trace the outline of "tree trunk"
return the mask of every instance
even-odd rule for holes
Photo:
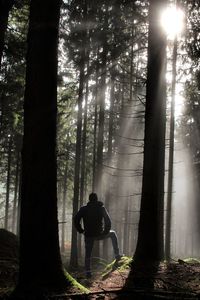
[[[108,146],[107,158],[108,166],[111,162],[112,157],[112,153],[113,133],[113,127],[114,119],[113,117],[114,103],[115,98],[114,85],[115,87],[114,83],[115,79],[114,72],[115,71],[111,70],[110,85],[111,85],[110,90],[110,108],[109,123]],[[111,188],[112,180],[110,175],[108,175],[109,177],[107,183],[105,199],[105,205],[108,211],[109,211],[110,204],[111,198]],[[104,259],[108,259],[108,241],[109,240],[105,239],[103,245],[103,255]]]
[[[6,191],[6,195],[5,212],[5,221],[4,225],[5,229],[9,230],[8,226],[9,216],[9,206],[10,190],[10,181],[11,165],[11,159],[12,151],[11,153],[12,145],[12,138],[13,137],[9,136],[8,147],[8,152],[7,169],[7,174]]]
[[[76,152],[75,165],[74,186],[73,210],[73,219],[77,212],[78,212],[79,200],[80,178],[80,174],[81,152],[81,148],[82,126],[82,105],[83,97],[84,75],[84,70],[85,62],[83,58],[83,56],[80,63],[80,73],[79,86],[78,107],[77,127],[76,140]],[[72,225],[72,241],[71,246],[70,267],[73,268],[77,268],[78,264],[78,249],[77,236],[77,232],[75,227],[73,223]]]
[[[95,173],[95,184],[94,189],[98,196],[99,200],[101,200],[102,194],[102,190],[103,168],[103,155],[104,135],[104,131],[105,109],[105,101],[106,79],[106,72],[107,50],[107,46],[106,41],[105,41],[102,54],[102,60],[101,73],[102,71],[101,77],[98,94],[99,107],[99,122],[98,126],[97,147],[97,152],[96,159],[97,163]],[[94,245],[94,251],[93,249],[94,257],[98,258],[97,259],[96,262],[98,263],[100,255],[100,246],[98,240]]]
[[[97,163],[95,179],[95,189],[99,197],[101,197],[102,189],[102,184],[103,164],[103,155],[104,135],[104,130],[105,110],[105,101],[106,81],[106,71],[107,51],[107,46],[106,41],[103,48],[102,56],[101,77],[99,88],[99,93],[98,91],[99,96],[98,98],[100,110],[99,108],[99,122],[98,127],[97,148]]]
[[[164,0],[156,0],[150,1],[149,14],[148,56],[147,75],[146,100],[145,127],[144,150],[143,180],[142,187],[141,209],[139,223],[138,240],[135,255],[135,261],[141,262],[143,261],[152,262],[156,262],[163,259],[163,207],[164,200],[165,148],[165,134],[166,112],[166,85],[165,81],[166,67],[166,38],[160,27],[160,12],[163,6],[167,2]]]
[[[16,232],[16,224],[17,208],[18,191],[19,189],[19,180],[20,164],[20,153],[21,152],[17,151],[17,156],[16,167],[15,180],[14,197],[13,204],[13,208],[12,225],[12,232]]]
[[[93,150],[93,175],[92,188],[93,192],[95,190],[96,178],[96,160],[97,154],[96,156],[97,140],[97,132],[98,114],[97,106],[98,96],[98,87],[97,89],[98,83],[98,79],[99,69],[97,65],[96,72],[96,76],[95,93],[94,97],[95,101],[95,105],[94,118],[94,130],[93,137],[94,135]]]
[[[24,130],[22,154],[22,176],[21,199],[20,224],[20,250],[19,289],[29,290],[36,294],[38,288],[42,290],[47,288],[52,290],[63,287],[69,284],[64,275],[60,254],[58,231],[57,206],[57,178],[56,155],[56,128],[57,106],[57,56],[60,4],[59,0],[50,1],[46,0],[41,1],[37,0],[30,2],[30,11],[28,37],[27,66],[26,73],[26,82],[24,106]]]
[[[21,194],[22,178],[22,172],[21,167],[22,169],[22,163],[20,164],[19,179],[19,185],[18,200],[17,212],[16,219],[16,233],[19,237],[20,233],[20,217],[21,213],[20,215],[21,207]]]
[[[129,236],[128,227],[129,216],[128,209],[128,205],[129,199],[126,199],[125,207],[124,216],[124,226],[123,241],[124,241],[123,244],[123,251],[124,253],[128,253],[128,234]]]
[[[68,153],[67,153],[65,169],[63,183],[63,190],[62,209],[62,223],[61,240],[61,252],[64,253],[65,251],[65,235],[66,221],[65,223],[66,217],[66,204],[67,188],[68,170],[68,162],[69,156],[68,158]]]
[[[86,150],[87,132],[87,119],[88,101],[89,90],[88,83],[88,79],[87,77],[86,86],[85,98],[84,117],[83,130],[82,139],[82,143],[81,168],[81,174],[80,193],[80,207],[83,205],[85,192],[86,171],[85,169],[86,163]],[[79,235],[78,243],[79,255],[80,259],[82,256],[82,235]],[[88,67],[87,65],[87,69],[88,71]]]
[[[168,191],[167,198],[166,219],[166,223],[165,242],[165,257],[168,261],[169,260],[171,255],[171,210],[172,204],[173,182],[173,175],[174,153],[174,119],[175,101],[176,79],[176,72],[177,52],[177,36],[174,41],[173,51],[172,72],[172,90],[171,105],[170,126],[170,139],[169,152],[168,173]]]
[[[86,150],[87,132],[87,119],[88,101],[89,90],[88,85],[88,80],[87,78],[86,86],[85,99],[84,116],[83,132],[82,139],[82,148],[81,173],[81,177],[80,194],[80,206],[84,205],[83,204],[84,196],[85,178],[85,172],[86,154]]]

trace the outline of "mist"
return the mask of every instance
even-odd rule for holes
[[[172,239],[172,243],[171,247],[172,251],[172,258],[179,258],[183,259],[189,257],[199,257],[199,248],[200,244],[199,229],[199,187],[198,180],[196,172],[196,166],[192,162],[191,158],[191,154],[184,144],[181,142],[176,145],[174,167],[174,185],[172,200],[172,227],[171,231]]]
[[[142,173],[143,145],[143,130],[144,105],[138,100],[129,101],[127,98],[123,103],[118,113],[119,122],[119,126],[114,135],[115,139],[115,142],[113,146],[113,154],[110,160],[104,164],[103,175],[103,195],[109,194],[108,204],[109,206],[109,211],[112,221],[112,229],[116,230],[119,240],[120,247],[122,252],[129,256],[132,256],[135,250],[137,239],[138,224],[139,218],[140,204]],[[111,250],[110,257],[113,255]]]

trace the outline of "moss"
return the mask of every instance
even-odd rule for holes
[[[82,285],[75,280],[77,279],[75,279],[65,270],[64,269],[64,273],[67,279],[71,286],[76,288],[80,290],[81,292],[85,293],[89,293],[90,291]]]
[[[188,258],[187,258],[183,260],[184,262],[189,263],[200,263],[200,260],[196,258],[190,258],[192,257]]]
[[[104,269],[102,273],[102,277],[104,280],[106,276],[107,277],[112,271],[117,270],[120,272],[121,270],[121,272],[125,270],[130,268],[130,264],[132,263],[132,257],[123,256],[119,261],[114,260],[114,261],[107,265],[105,269]]]

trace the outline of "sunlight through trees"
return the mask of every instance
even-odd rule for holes
[[[183,258],[187,256],[199,257],[199,186],[200,128],[199,124],[200,100],[200,75],[199,66],[200,46],[200,5],[198,0],[184,0],[174,1],[156,0],[152,1],[110,0],[85,1],[80,0],[50,1],[26,0],[0,1],[0,190],[0,226],[20,236],[21,247],[20,272],[20,282],[29,284],[33,281],[37,283],[45,277],[46,284],[55,279],[56,274],[66,283],[63,268],[80,271],[84,263],[84,236],[77,233],[73,225],[73,217],[81,206],[86,203],[91,192],[97,192],[99,198],[106,206],[112,220],[112,226],[118,235],[120,247],[127,256],[134,257],[136,262]],[[114,260],[110,244],[100,242],[93,253],[94,273],[99,265],[95,261],[105,264]],[[32,276],[27,277],[30,268]]]

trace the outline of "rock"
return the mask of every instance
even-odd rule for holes
[[[8,231],[4,229],[0,229],[0,260],[18,260],[19,256],[19,242],[17,236],[11,232]]]

